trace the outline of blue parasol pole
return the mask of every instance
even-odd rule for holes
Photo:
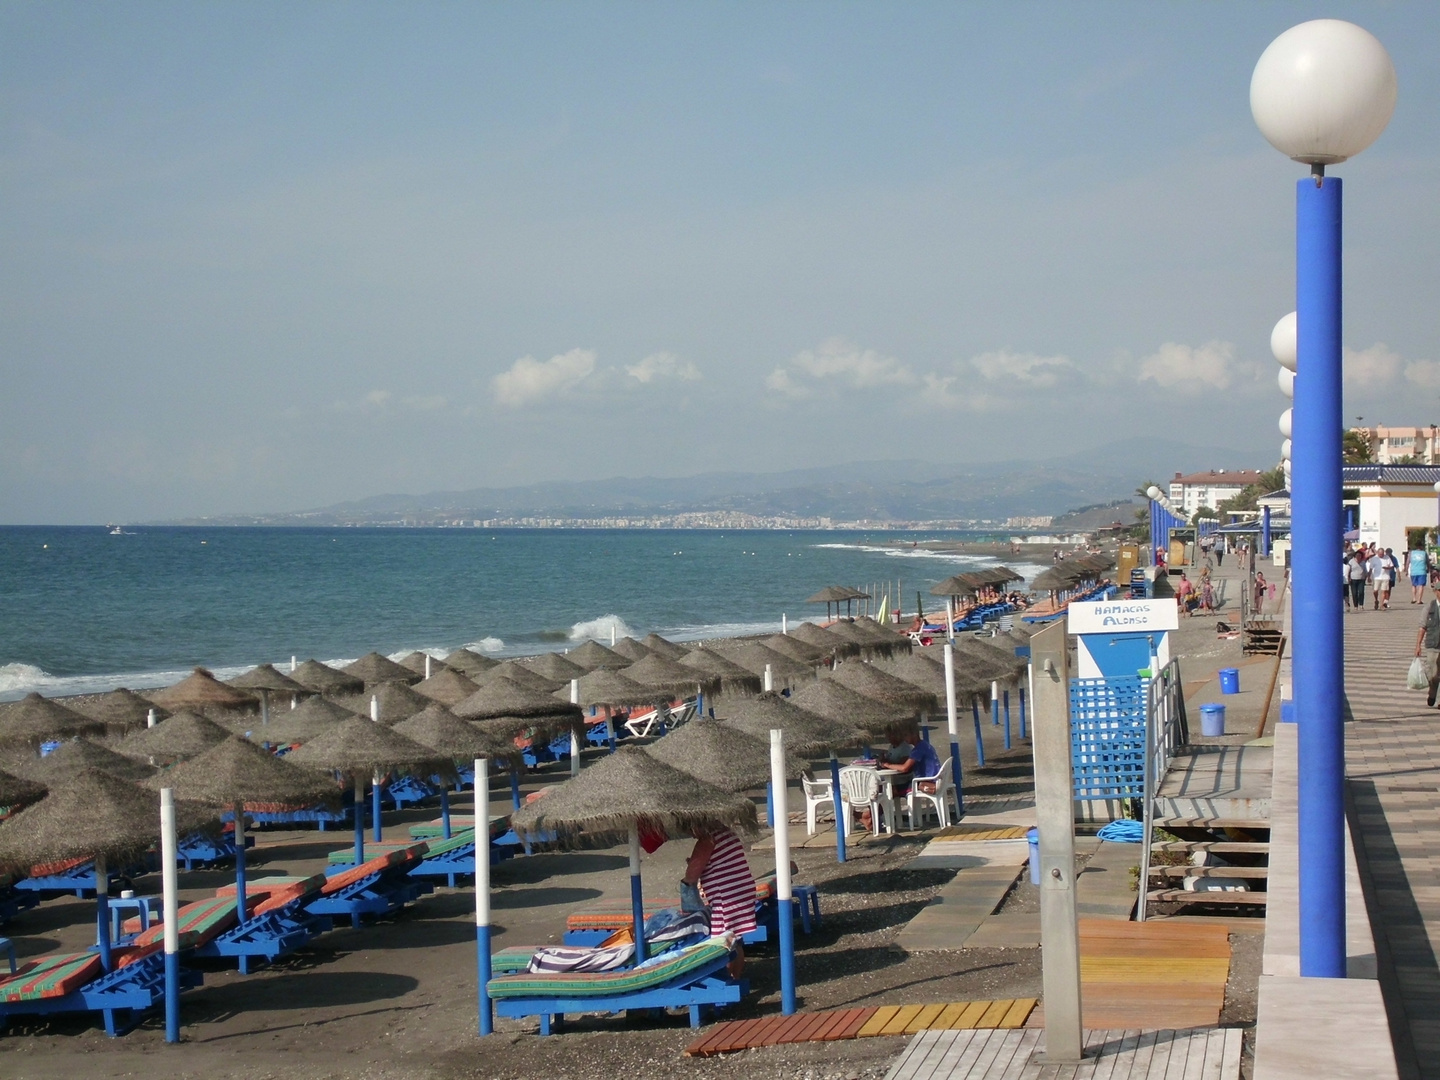
[[[776,821],[776,811],[775,806],[773,781],[767,781],[766,788],[766,813],[767,827],[774,828]]]
[[[234,804],[234,840],[236,848],[235,865],[237,907],[237,923],[243,925],[246,921],[246,875],[245,824],[243,816],[243,802],[237,800]],[[246,957],[242,956],[241,961],[243,974]]]
[[[779,942],[782,1015],[793,1015],[796,1010],[794,939],[794,919],[789,844],[788,815],[783,732],[778,729],[770,729],[771,778],[769,785],[773,792],[775,816],[783,825],[774,832],[776,868],[777,916]]]
[[[946,693],[947,725],[952,766],[952,778],[955,789],[957,816],[963,816],[964,811],[961,760],[958,735],[958,723],[953,646],[948,641],[944,647],[944,664]]]
[[[97,855],[94,860],[95,885],[97,893],[96,917],[97,921],[97,943],[103,971],[109,973],[112,969],[109,907],[108,902],[108,872],[105,855]]]
[[[353,777],[354,795],[353,813],[354,817],[354,828],[355,862],[357,866],[364,862],[364,814],[363,779],[357,771]]]
[[[635,945],[635,960],[637,964],[643,962],[646,958],[644,935],[644,924],[645,920],[640,865],[640,849],[638,829],[638,822],[632,822],[629,831],[629,844],[630,878]]]
[[[1022,739],[1027,738],[1026,688],[1022,686],[1018,689],[1019,713],[1019,734]]]
[[[451,838],[451,827],[450,808],[448,794],[448,786],[442,783],[440,792],[441,800],[442,822],[442,837],[447,840]]]
[[[488,759],[478,757],[474,762],[474,779],[476,834],[475,865],[475,899],[479,1033],[483,1036],[493,1033],[493,1009],[488,987],[492,972],[490,910],[490,864]]]
[[[836,833],[837,862],[844,863],[846,859],[845,817],[842,792],[840,786],[840,769],[837,756],[832,749],[830,756],[832,787]]]
[[[375,842],[379,843],[382,839],[381,796],[382,778],[377,771],[372,778],[372,790],[371,794],[373,833],[373,838]]]
[[[981,724],[978,707],[978,699],[972,696],[972,711],[974,723],[977,757],[977,767],[985,768],[985,760]]]
[[[1000,704],[1000,694],[998,682],[992,681],[991,693],[992,701],[992,711],[995,715],[998,723]],[[1004,746],[1006,750],[1012,749],[1012,737],[1009,712],[1007,707],[1004,717]]]
[[[176,1043],[180,1042],[179,1019],[179,1002],[180,980],[179,976],[177,840],[173,788],[163,788],[161,794],[162,901],[163,905],[165,1042]]]

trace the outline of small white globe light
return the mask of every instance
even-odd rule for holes
[[[1292,409],[1287,409],[1279,416],[1279,430],[1283,437],[1288,440],[1292,438]]]
[[[1433,486],[1434,490],[1440,495],[1440,482],[1436,482]]]
[[[1294,384],[1295,376],[1294,372],[1282,367],[1277,372],[1279,390],[1285,397],[1293,399],[1294,395]]]
[[[1152,500],[1158,501],[1163,497],[1163,493],[1159,487],[1151,485],[1147,490],[1147,496]]]
[[[1281,443],[1281,460],[1287,463],[1290,461],[1292,444],[1291,440],[1287,438]]]
[[[1387,50],[1374,36],[1354,24],[1340,20],[1322,19],[1300,24],[1282,33],[1265,50],[1253,71],[1250,93],[1252,114],[1263,135],[1277,149],[1296,161],[1322,165],[1340,162],[1363,151],[1383,132],[1393,113],[1397,92],[1395,71]]]
[[[1297,371],[1297,347],[1296,312],[1291,312],[1280,319],[1273,328],[1270,342],[1273,355],[1282,366],[1292,372]]]

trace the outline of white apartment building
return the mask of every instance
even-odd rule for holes
[[[1188,519],[1201,507],[1216,509],[1221,502],[1236,496],[1246,487],[1260,480],[1261,472],[1253,470],[1221,470],[1184,475],[1177,472],[1169,485],[1168,498],[1178,514]]]
[[[1430,425],[1421,427],[1393,427],[1381,426],[1352,428],[1352,432],[1358,432],[1367,438],[1372,450],[1372,460],[1379,464],[1411,463],[1429,465],[1440,464],[1440,427]]]

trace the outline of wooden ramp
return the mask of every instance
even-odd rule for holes
[[[1046,1065],[1035,1056],[1043,1051],[1043,1034],[1040,1030],[929,1032],[916,1036],[886,1075],[887,1080],[1125,1080],[1239,1080],[1243,1031],[1237,1028],[1192,1031],[1092,1030],[1085,1032],[1085,1061],[1078,1065]]]
[[[833,1041],[876,1036],[907,1035],[926,1031],[1021,1028],[1037,1003],[1035,998],[920,1005],[865,1007],[725,1022],[717,1025],[685,1049],[687,1056],[709,1056],[763,1046],[805,1042]]]
[[[1162,922],[1139,923],[1102,919],[1080,919],[1082,1022],[1088,1029],[1175,1029],[1217,1027],[1223,1006],[1230,959],[1228,931],[1224,925]],[[1030,1018],[1029,1027],[1043,1026],[1043,1009],[1037,1009]]]

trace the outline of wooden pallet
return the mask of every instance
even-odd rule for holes
[[[919,1005],[864,1007],[782,1016],[771,1015],[750,1020],[730,1021],[716,1025],[684,1050],[687,1056],[711,1056],[763,1046],[809,1042],[836,1041],[856,1038],[914,1034],[922,1031],[1021,1028],[1037,1003],[1034,998]]]
[[[1215,891],[1194,891],[1179,889],[1156,889],[1147,892],[1147,901],[1217,904],[1262,905],[1267,904],[1267,893],[1258,891],[1233,892]]]
[[[958,824],[944,828],[933,834],[931,839],[956,841],[976,841],[1026,839],[1028,829],[1024,826],[995,826]]]

